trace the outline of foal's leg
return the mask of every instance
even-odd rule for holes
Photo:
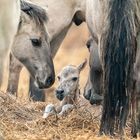
[[[19,77],[20,73],[23,66],[13,55],[13,54],[10,53],[9,69],[9,74],[8,83],[7,92],[11,93],[12,94],[18,93],[17,92],[18,87]]]
[[[74,105],[70,104],[67,104],[63,106],[61,112],[57,115],[62,116],[66,115],[74,109]]]
[[[34,79],[30,77],[30,81],[29,90],[29,97],[34,101],[40,101],[44,102],[45,100],[45,90],[41,89],[39,89],[39,88],[35,86],[34,81]]]
[[[44,119],[47,118],[52,115],[56,115],[57,113],[54,105],[52,104],[48,104],[45,108],[45,110],[43,114],[43,117]]]

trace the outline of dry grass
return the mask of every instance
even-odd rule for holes
[[[46,120],[42,118],[43,111],[46,105],[46,103],[36,102],[37,103],[29,102],[17,99],[14,97],[0,92],[0,138],[2,138],[8,140],[24,140],[22,139],[31,140],[94,140],[92,139],[99,140],[108,140],[111,138],[104,136],[100,137],[98,136],[99,126],[99,117],[95,116],[93,112],[89,112],[87,109],[87,106],[85,107],[73,110],[68,116],[61,118],[56,117],[58,116],[51,116]],[[130,129],[131,128],[127,127],[127,133],[125,137],[128,140],[130,135]],[[112,139],[119,139],[118,136],[117,136]]]
[[[28,87],[28,73],[25,69],[22,71],[21,78],[18,93],[21,98],[15,99],[15,97],[0,92],[0,139],[13,140],[59,140],[100,140],[107,140],[111,138],[104,136],[98,138],[99,126],[99,117],[95,117],[93,112],[87,112],[87,108],[77,109],[71,112],[67,117],[63,118],[59,118],[55,116],[51,117],[47,120],[44,120],[42,117],[45,106],[49,103],[56,103],[57,101],[53,93],[56,86],[57,82],[53,85],[52,89],[46,90],[46,95],[47,95],[45,103],[38,102],[34,103],[24,99],[28,98],[27,97]],[[69,32],[54,60],[56,75],[63,66],[70,64],[77,65],[81,63],[85,58],[88,58],[88,51],[85,47],[85,45],[88,35],[87,29],[85,25],[83,25],[79,28],[73,27]],[[88,74],[88,65],[85,70],[81,73],[80,86],[82,91],[87,80]],[[5,73],[4,83],[1,89],[6,90],[7,81],[7,76]],[[127,127],[125,139],[129,139],[130,135],[130,129],[131,128]],[[113,139],[118,139],[118,137],[114,137]]]

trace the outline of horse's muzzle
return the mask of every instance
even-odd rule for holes
[[[64,94],[63,96],[64,90],[56,90],[56,94],[57,100],[58,98],[61,102],[64,98]]]
[[[84,93],[84,97],[88,100],[89,100],[90,104],[93,104],[91,105],[95,104],[100,105],[102,103],[103,99],[103,97],[102,96],[98,94],[93,91],[91,90],[93,89],[90,89],[86,92],[88,93]]]
[[[53,77],[54,76],[50,76],[45,78],[41,78],[37,76],[35,79],[37,84],[40,89],[48,88],[52,86],[55,80]]]

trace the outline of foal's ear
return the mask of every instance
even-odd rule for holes
[[[85,59],[84,62],[81,63],[78,67],[79,72],[81,72],[85,67],[87,63],[87,59]]]

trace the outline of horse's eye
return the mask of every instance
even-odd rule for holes
[[[60,82],[60,76],[57,76],[57,77]]]
[[[74,77],[73,76],[72,81],[77,81],[78,77]]]
[[[89,50],[91,45],[89,39],[86,44],[86,46]]]
[[[36,47],[41,47],[41,39],[30,39],[33,46]]]

